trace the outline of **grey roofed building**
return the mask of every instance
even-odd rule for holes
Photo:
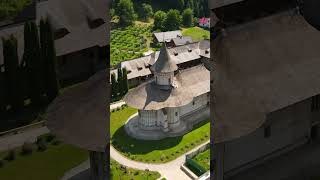
[[[173,39],[179,37],[183,36],[182,35],[182,32],[180,30],[176,30],[176,31],[159,32],[157,32],[153,34],[157,41],[158,42],[160,43],[165,42],[169,42]]]
[[[96,0],[92,1],[82,0],[81,1],[75,0],[70,0],[66,1],[60,0],[51,0],[49,1],[42,1],[37,3],[37,16],[35,20],[39,23],[40,19],[43,18],[48,17],[51,21],[54,30],[58,30],[65,29],[69,32],[62,37],[55,40],[55,44],[57,56],[60,56],[96,46],[102,47],[107,45],[107,32],[109,27],[107,25],[107,17],[105,14],[105,10],[108,2]],[[0,28],[0,38],[7,37],[12,34],[18,39],[18,54],[21,61],[23,53],[24,45],[23,41],[24,37],[24,24],[15,24]],[[0,42],[0,65],[3,65],[2,46],[2,42]],[[90,27],[90,22],[99,22],[100,25],[96,27]],[[106,38],[100,37],[105,34]]]
[[[192,42],[192,37],[190,36],[179,36],[181,37],[173,38],[171,41],[173,42],[174,46],[179,46],[192,43],[193,41]]]
[[[308,24],[301,15],[292,15],[291,11],[275,15],[245,24],[227,28],[227,36],[223,37],[216,46],[219,47],[213,55],[215,62],[216,70],[212,73],[214,91],[211,111],[213,112],[215,121],[214,131],[214,142],[217,143],[229,141],[248,135],[265,123],[267,114],[304,100],[320,93],[320,63],[319,59],[320,55],[320,36],[319,32]]]
[[[175,58],[173,59],[177,65],[189,62],[198,59],[202,58],[200,57],[210,58],[210,41],[206,40],[204,40],[199,42],[195,42],[190,44],[177,47],[169,48],[168,50],[169,54],[173,55]],[[135,78],[147,76],[152,74],[150,70],[151,64],[152,66],[157,58],[158,60],[159,52],[160,51],[157,51],[148,56],[143,57],[127,61],[121,62],[120,66],[127,69],[128,73],[128,80],[133,79]],[[115,72],[116,74],[116,71],[112,71]]]

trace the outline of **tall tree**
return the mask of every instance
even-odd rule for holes
[[[111,88],[112,92],[111,93],[111,97],[114,98],[117,96],[117,84],[116,77],[115,73],[112,73],[111,76]]]
[[[157,11],[154,15],[154,29],[157,30],[162,30],[160,31],[164,30],[166,18],[167,18],[167,14],[163,11]]]
[[[26,68],[28,76],[28,80],[30,96],[32,104],[36,105],[40,105],[41,103],[42,91],[43,84],[42,77],[42,62],[40,58],[40,51],[39,36],[37,26],[34,22],[30,22],[25,24],[25,36],[24,44],[25,42],[24,54],[23,59],[26,64]]]
[[[128,92],[129,88],[127,76],[127,70],[128,69],[124,68],[122,70],[123,74],[122,72],[123,76],[123,78],[122,83],[123,81],[124,94],[126,94]]]
[[[142,13],[141,15],[145,22],[146,20],[146,23],[149,19],[150,18],[153,16],[153,10],[151,5],[149,4],[143,3],[142,6]]]
[[[122,80],[123,82],[123,77],[122,70],[123,69],[119,68],[117,70],[117,78],[118,90],[117,94],[118,93],[121,95],[119,96],[123,95],[124,87],[123,88],[123,84]]]
[[[119,0],[119,1],[116,7],[116,11],[118,16],[119,16],[120,20],[119,24],[125,26],[132,25],[134,21],[137,17],[137,15],[135,13],[132,1],[130,0]]]
[[[178,6],[179,10],[183,11],[182,10],[184,9],[185,5],[185,1],[183,0],[178,0]]]
[[[18,55],[17,50],[17,42],[16,38],[12,35],[7,39],[3,39],[3,52],[5,71],[5,78],[7,90],[8,98],[8,103],[10,104],[13,111],[21,111],[24,105],[24,99],[23,94],[21,90],[22,86],[21,85],[21,79],[20,72]]]
[[[179,11],[177,10],[172,9],[167,12],[167,17],[165,23],[165,28],[167,31],[178,30],[181,24],[181,16]]]
[[[40,35],[41,41],[41,45],[42,57],[44,61],[44,65],[45,73],[44,75],[46,80],[45,87],[47,96],[49,101],[51,101],[58,95],[59,91],[59,85],[57,77],[56,66],[56,54],[52,29],[49,20],[41,20],[40,25],[40,29],[41,33]]]
[[[189,8],[187,9],[185,9],[182,14],[183,24],[183,25],[187,27],[191,27],[193,23],[192,20],[193,22],[193,10]]]

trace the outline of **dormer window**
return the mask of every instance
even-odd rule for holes
[[[192,52],[192,49],[188,49],[188,52]]]
[[[208,48],[206,51],[205,49],[205,54],[208,54],[209,52]]]
[[[133,71],[129,70],[128,69],[127,74],[129,74]]]
[[[141,67],[136,68],[138,69],[138,71],[142,70],[144,68]]]
[[[178,56],[178,52],[174,52],[174,55],[177,56]]]

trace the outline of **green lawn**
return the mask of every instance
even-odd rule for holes
[[[124,166],[121,165],[115,161],[111,159],[110,168],[111,169],[110,178],[112,180],[117,180],[121,179],[122,180],[155,180],[161,177],[159,173],[157,172],[149,171],[135,170],[137,169],[128,168]]]
[[[58,180],[63,176],[65,172],[78,165],[88,159],[88,155],[87,151],[77,148],[71,145],[62,144],[58,145],[49,145],[47,150],[42,152],[35,151],[30,155],[20,155],[21,151],[19,147],[16,151],[16,159],[10,162],[6,162],[4,166],[0,168],[0,179],[5,180]],[[1,160],[8,153],[2,152],[0,155]]]
[[[129,107],[122,110],[115,112],[111,113],[110,128],[111,129],[110,133],[113,146],[124,155],[128,157],[133,160],[144,162],[153,163],[162,163],[170,161],[175,159],[188,151],[201,144],[209,140],[209,136],[210,126],[209,119],[201,124],[191,132],[183,136],[170,138],[166,138],[162,140],[151,141],[139,140],[133,138],[127,135],[125,131],[123,126],[129,117],[138,111],[134,109]]]
[[[186,29],[183,28],[182,30],[182,34],[185,36],[191,36],[194,41],[197,41],[205,39],[204,36],[206,36],[206,39],[210,39],[210,31],[202,29],[203,28],[197,27],[192,27],[190,28],[184,28]]]
[[[207,149],[207,150],[201,153],[200,153],[193,158],[193,160],[194,160],[200,165],[207,170],[210,170],[210,149]]]

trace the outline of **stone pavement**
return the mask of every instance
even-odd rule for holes
[[[151,171],[157,171],[160,173],[162,177],[164,177],[169,180],[190,180],[191,178],[184,173],[180,168],[180,167],[185,161],[185,155],[192,152],[197,150],[199,148],[205,144],[206,144],[210,141],[207,141],[207,142],[200,145],[186,153],[182,155],[176,159],[167,163],[161,164],[151,164],[134,161],[129,159],[125,157],[116,150],[115,151],[114,147],[110,146],[110,157],[115,160],[119,163],[128,167],[143,170],[148,169]]]
[[[33,129],[27,130],[18,134],[12,135],[10,136],[0,137],[0,151],[4,151],[10,149],[21,146],[25,142],[35,142],[38,136],[48,133],[49,133],[49,129],[46,127],[39,127]]]

